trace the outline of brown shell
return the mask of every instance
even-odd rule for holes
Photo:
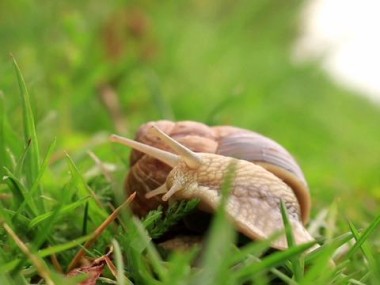
[[[280,178],[292,188],[300,205],[302,218],[303,222],[306,223],[308,219],[310,210],[310,197],[308,187],[303,173],[295,160],[286,149],[274,141],[264,136],[254,132],[236,127],[226,126],[218,126],[210,127],[199,122],[187,121],[174,122],[163,120],[145,124],[140,127],[135,140],[152,146],[172,152],[167,146],[163,145],[158,138],[149,134],[149,130],[153,124],[174,139],[196,152],[202,152],[213,153],[245,160],[258,164],[274,174]],[[126,180],[126,189],[129,194],[135,192],[138,194],[132,207],[133,212],[139,216],[144,216],[150,210],[156,208],[164,203],[159,196],[154,197],[150,199],[145,199],[144,194],[156,188],[164,183],[171,168],[163,163],[149,156],[137,151],[133,150],[131,154],[131,169]]]

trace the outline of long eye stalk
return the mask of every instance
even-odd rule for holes
[[[198,168],[201,164],[201,158],[195,153],[186,147],[182,145],[167,135],[154,125],[153,124],[151,131],[156,135],[165,143],[176,153],[177,153],[186,164],[189,168],[194,169]]]
[[[153,157],[161,161],[174,168],[179,162],[181,160],[179,156],[150,146],[137,142],[133,140],[116,135],[111,135],[110,138],[111,141],[126,145],[144,153]]]

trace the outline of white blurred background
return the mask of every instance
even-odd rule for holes
[[[363,0],[359,1],[347,0],[309,0],[306,4],[302,17],[302,27],[303,33],[301,37],[295,45],[295,57],[297,60],[322,59],[323,66],[332,76],[337,82],[372,99],[375,102],[380,103],[380,0]]]

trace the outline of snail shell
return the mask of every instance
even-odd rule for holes
[[[230,126],[218,126],[210,127],[199,122],[189,121],[174,122],[165,120],[149,122],[141,126],[137,132],[135,140],[142,143],[171,152],[174,152],[156,136],[152,136],[149,130],[154,125],[174,139],[183,145],[196,152],[213,153],[229,157],[246,160],[258,164],[274,174],[290,186],[296,196],[301,209],[302,222],[306,223],[309,217],[311,204],[309,190],[303,173],[296,161],[285,148],[269,138],[252,131]],[[130,194],[136,191],[137,195],[135,202],[132,206],[135,214],[139,216],[143,216],[164,203],[158,196],[150,199],[145,198],[145,194],[158,187],[164,183],[172,168],[150,156],[133,149],[131,155],[130,163],[131,169],[126,180],[126,191]]]
[[[288,212],[296,243],[302,243],[314,240],[303,226],[302,222],[307,220],[310,208],[310,200],[304,175],[291,155],[282,147],[270,139],[249,131],[237,128],[224,126],[218,127],[209,127],[203,124],[194,122],[178,122],[160,121],[147,124],[141,127],[136,138],[138,142],[116,136],[111,137],[112,141],[123,143],[138,150],[131,155],[131,170],[127,180],[127,191],[136,192],[138,197],[134,206],[135,213],[142,215],[159,204],[170,199],[185,200],[196,198],[200,199],[200,209],[209,212],[214,212],[220,201],[220,191],[225,176],[230,172],[230,166],[234,165],[234,176],[226,207],[227,213],[240,232],[253,239],[264,239],[283,229],[283,224],[279,206],[282,199]],[[283,249],[287,247],[286,237],[283,235],[271,243],[274,248]],[[170,153],[169,147],[175,154]]]

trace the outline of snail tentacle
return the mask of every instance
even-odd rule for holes
[[[163,162],[172,167],[175,167],[178,163],[180,161],[180,157],[172,153],[155,148],[148,145],[137,142],[138,141],[131,140],[127,138],[116,135],[111,135],[110,138],[111,141],[126,145],[146,154],[147,154]]]
[[[198,168],[201,164],[201,158],[196,154],[188,148],[179,143],[160,130],[157,126],[153,125],[151,130],[154,131],[157,136],[180,156],[189,168],[194,169]]]
[[[162,184],[162,185],[155,189],[145,194],[145,198],[148,199],[149,199],[153,197],[158,195],[167,193],[168,191],[166,185],[167,184]]]

